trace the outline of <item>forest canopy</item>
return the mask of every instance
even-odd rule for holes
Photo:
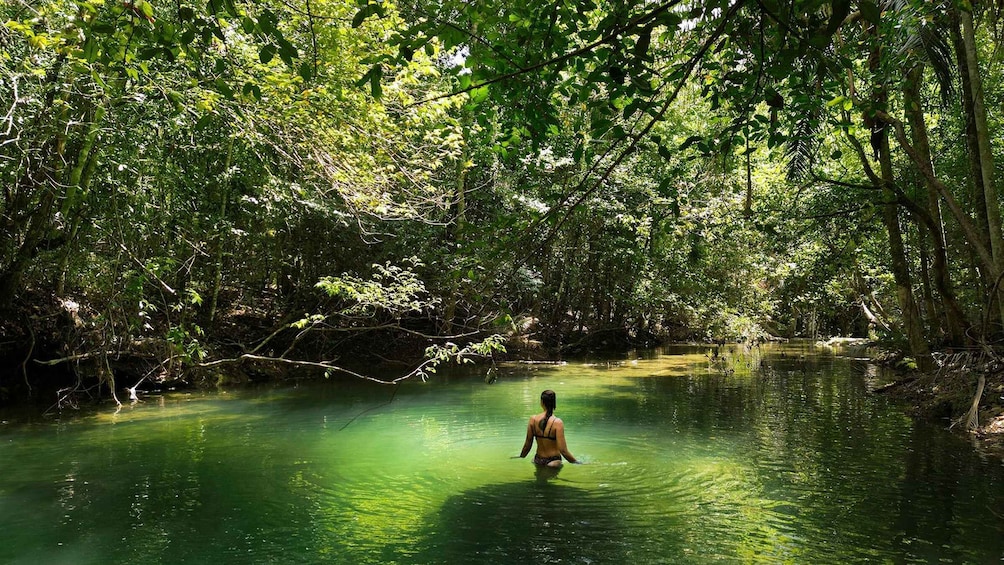
[[[643,2],[410,0],[395,2],[310,0],[177,2],[15,1],[0,5],[0,363],[0,400],[46,386],[76,391],[97,381],[112,390],[171,380],[193,382],[264,375],[275,365],[359,376],[348,360],[372,355],[415,362],[400,378],[424,375],[439,363],[536,349],[561,354],[678,340],[730,340],[841,335],[880,338],[899,344],[921,368],[930,367],[932,351],[994,346],[1002,335],[1004,250],[1000,215],[1002,68],[1000,7],[986,2],[899,0],[734,0]]]

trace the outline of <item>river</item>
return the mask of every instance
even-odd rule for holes
[[[148,394],[140,404],[29,418],[0,413],[0,564],[350,563],[833,563],[1004,563],[1004,464],[982,456],[942,425],[916,423],[884,398],[867,392],[883,377],[875,367],[848,352],[800,343],[749,349],[730,345],[716,359],[710,346],[676,346],[615,359],[571,361],[563,365],[503,365],[494,384],[485,384],[484,366],[441,371],[428,382],[409,382],[396,389],[357,381],[275,385],[222,392]],[[528,416],[539,409],[539,393],[547,388],[557,391],[557,415],[564,419],[569,448],[585,465],[566,465],[556,474],[541,473],[526,459],[517,459]]]

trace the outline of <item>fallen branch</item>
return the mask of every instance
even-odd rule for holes
[[[395,385],[403,381],[417,376],[425,381],[429,373],[434,373],[436,366],[445,361],[469,362],[472,357],[488,357],[496,350],[506,351],[503,345],[504,337],[496,334],[487,338],[481,342],[470,344],[462,348],[450,342],[443,346],[431,346],[426,351],[427,359],[410,372],[394,379],[381,379],[353,371],[326,361],[309,361],[265,356],[248,353],[233,358],[221,359],[195,365],[195,367],[204,368],[239,363],[246,360],[323,369],[327,372],[338,372],[364,380],[387,385]]]
[[[248,361],[256,361],[306,367],[311,367],[344,374],[364,380],[386,385],[394,385],[411,378],[418,376],[424,381],[428,373],[444,359],[440,358],[433,358],[425,360],[413,370],[402,376],[389,380],[381,379],[360,373],[323,361],[318,362],[312,361],[289,359],[278,357],[271,357],[253,354],[244,354],[237,357],[217,360],[196,365],[196,367],[205,368]],[[482,355],[474,352],[467,347],[451,356],[458,360],[473,357],[482,357]]]
[[[43,361],[38,359],[32,360],[37,364],[45,366],[54,366],[59,364],[83,360],[101,356],[107,357],[116,355],[117,351],[104,351],[106,352],[94,351],[96,352],[91,352],[73,355],[61,358]]]

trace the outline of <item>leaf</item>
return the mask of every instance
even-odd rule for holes
[[[155,58],[161,51],[161,47],[145,47],[139,51],[138,56],[139,60],[149,60]]]
[[[265,8],[258,17],[258,27],[265,35],[270,35],[275,34],[277,19],[273,12]]]
[[[489,86],[483,86],[478,88],[472,89],[469,94],[472,102],[475,104],[479,104],[483,102],[488,99],[489,93]]]
[[[704,137],[695,135],[689,137],[679,146],[679,150],[684,150],[697,143],[702,141]]]
[[[93,62],[97,59],[98,53],[98,42],[91,37],[88,37],[83,46],[83,55],[84,59],[88,62]]]
[[[683,19],[679,14],[669,10],[665,10],[657,16],[657,22],[661,25],[671,28],[676,28],[682,23]]]
[[[832,12],[827,27],[827,35],[833,35],[843,22],[849,13],[850,9],[850,0],[832,0],[831,5]]]
[[[382,88],[381,81],[383,74],[383,70],[381,65],[377,64],[373,68],[370,74],[370,82],[371,94],[374,98],[379,100],[382,96]]]
[[[244,16],[241,20],[242,29],[245,33],[250,34],[255,31],[256,27],[254,20],[247,16]]]
[[[279,57],[289,66],[293,66],[293,60],[299,57],[298,51],[294,45],[284,38],[279,39]]]
[[[357,28],[362,25],[365,19],[376,13],[376,5],[372,4],[368,4],[357,12],[352,21],[351,26],[353,28]]]
[[[154,11],[152,6],[149,2],[144,0],[140,0],[134,4],[135,8],[139,10],[144,17],[151,21],[153,20]]]
[[[881,10],[875,3],[870,0],[859,0],[859,6],[862,17],[866,20],[874,24],[879,24],[881,15]]]
[[[622,115],[625,120],[629,118],[643,106],[644,102],[640,99],[635,99],[624,108]]]
[[[270,44],[262,46],[259,52],[259,59],[262,64],[267,64],[272,61],[277,51],[275,46]]]
[[[651,41],[651,34],[652,28],[650,27],[644,30],[639,36],[633,49],[634,55],[638,61],[638,65],[642,61],[650,60],[652,58],[648,55],[648,51]]]
[[[222,79],[216,79],[215,84],[217,89],[224,97],[228,99],[233,99],[234,93],[232,89],[227,82]]]
[[[303,61],[299,67],[299,74],[305,82],[309,82],[313,77],[313,64],[309,61]]]

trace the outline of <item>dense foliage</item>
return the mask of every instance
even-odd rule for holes
[[[111,389],[167,379],[203,380],[273,364],[348,372],[338,358],[363,351],[403,359],[433,344],[416,375],[443,361],[500,353],[503,345],[573,352],[675,339],[729,340],[842,334],[897,339],[922,367],[940,347],[992,346],[1002,332],[1004,260],[999,197],[1002,92],[997,12],[990,6],[911,0],[711,0],[704,2],[468,2],[456,0],[159,3],[53,0],[0,6],[0,187],[0,332],[0,398],[37,385],[64,386],[59,370],[70,369],[79,387],[106,382]]]

